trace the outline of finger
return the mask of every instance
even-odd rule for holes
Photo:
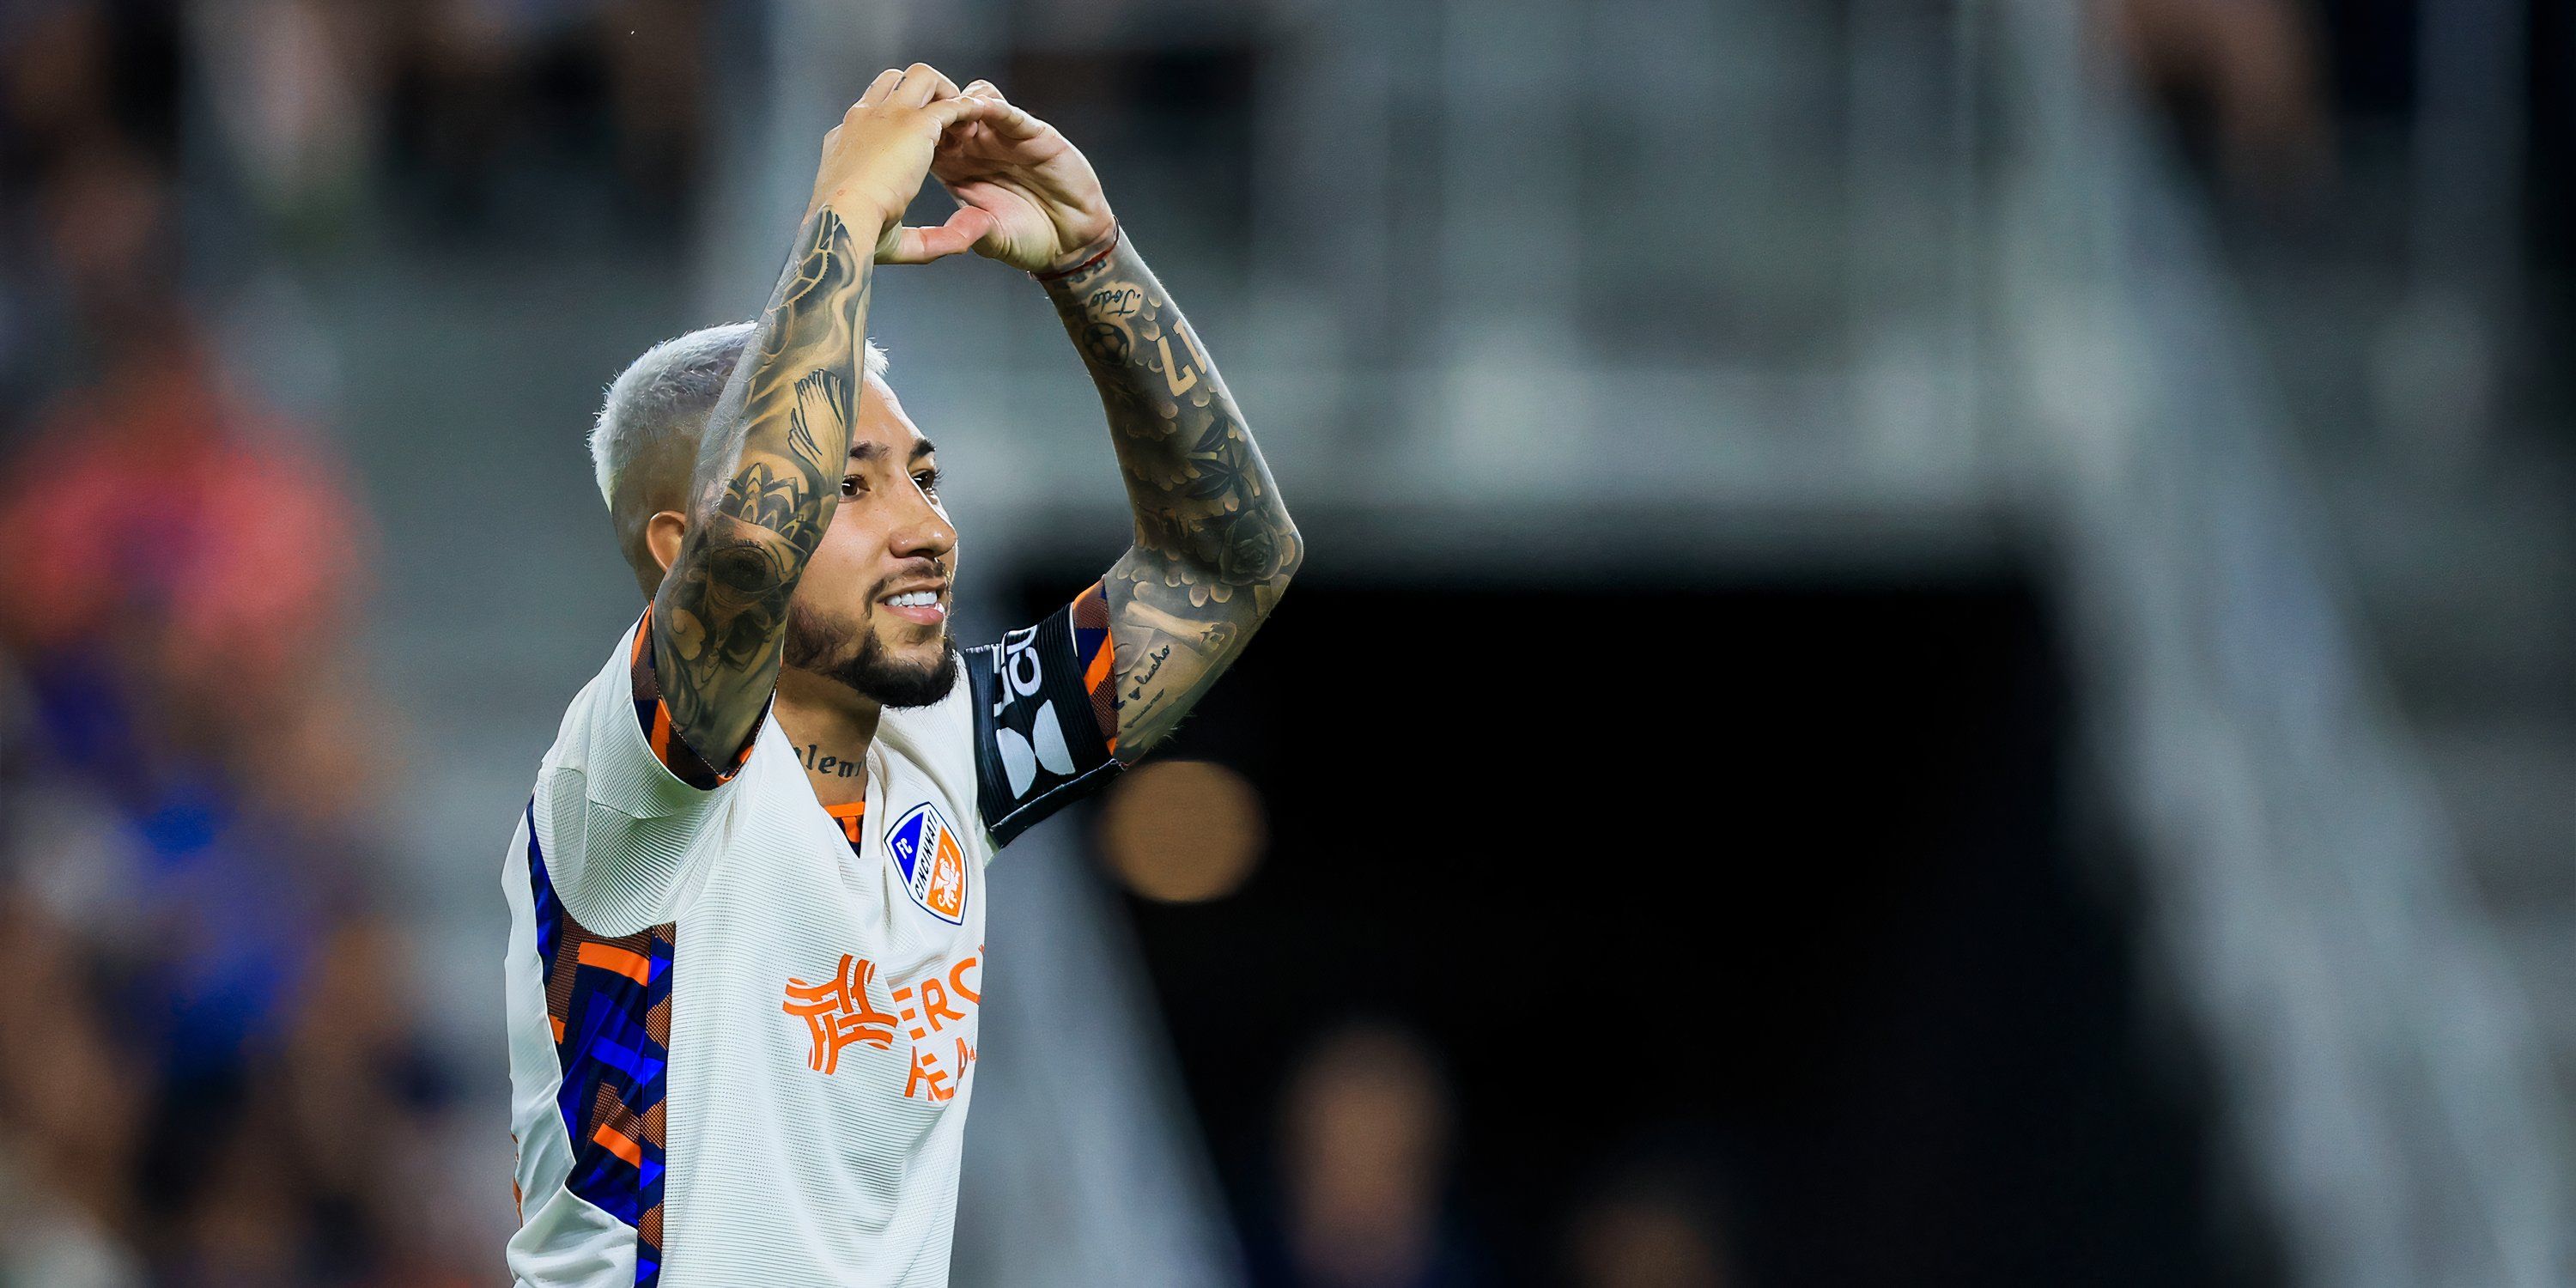
[[[945,180],[962,173],[962,168],[976,164],[975,146],[980,126],[966,122],[946,129],[935,144],[930,169],[932,174]]]
[[[1045,124],[1024,110],[997,97],[987,99],[979,97],[971,101],[990,104],[990,108],[978,116],[981,121],[1003,138],[1022,141],[1036,138],[1047,129]]]
[[[934,228],[905,227],[898,231],[895,248],[883,258],[883,262],[902,264],[920,264],[971,250],[993,227],[993,217],[978,207],[962,206],[943,224]]]
[[[991,98],[959,95],[927,104],[923,110],[938,126],[943,133],[956,128],[963,123],[977,121],[990,121],[995,113],[1007,109],[1008,105]]]
[[[990,136],[980,121],[968,121],[953,127],[948,134],[948,140],[952,148],[961,149],[977,139]],[[989,80],[979,79],[962,88],[960,96],[987,100],[997,104],[1006,104],[1007,100]]]
[[[885,96],[903,80],[904,73],[897,69],[886,69],[876,77],[854,106],[854,109],[873,106],[884,100]]]
[[[958,93],[955,84],[935,69],[924,63],[916,63],[904,70],[901,81],[888,100],[898,105],[917,106],[954,96]]]
[[[938,145],[942,152],[954,153],[985,135],[985,130],[977,114],[991,109],[979,107],[945,124],[942,129]],[[961,93],[957,101],[968,104],[990,103],[996,101],[982,96]]]
[[[993,173],[997,164],[993,159],[999,150],[977,124],[966,124],[952,131],[945,142],[935,148],[929,169],[930,174],[944,184],[950,185]]]

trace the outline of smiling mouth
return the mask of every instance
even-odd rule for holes
[[[919,625],[936,626],[945,621],[946,613],[940,602],[940,592],[931,590],[919,590],[886,597],[880,602],[896,616]]]

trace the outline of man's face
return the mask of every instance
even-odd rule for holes
[[[935,454],[883,381],[868,378],[856,406],[849,457],[840,481],[840,499],[826,535],[809,561],[794,594],[784,646],[783,665],[840,683],[887,706],[922,706],[944,697],[956,680],[957,656],[948,629],[957,539],[940,499]]]

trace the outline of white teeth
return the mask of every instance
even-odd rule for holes
[[[934,591],[919,591],[891,597],[885,601],[891,606],[902,607],[930,607],[936,605],[938,597]]]

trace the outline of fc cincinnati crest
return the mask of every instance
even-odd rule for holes
[[[932,803],[922,803],[900,817],[887,832],[887,849],[913,900],[928,912],[953,924],[962,924],[967,892],[967,875],[963,842]]]

